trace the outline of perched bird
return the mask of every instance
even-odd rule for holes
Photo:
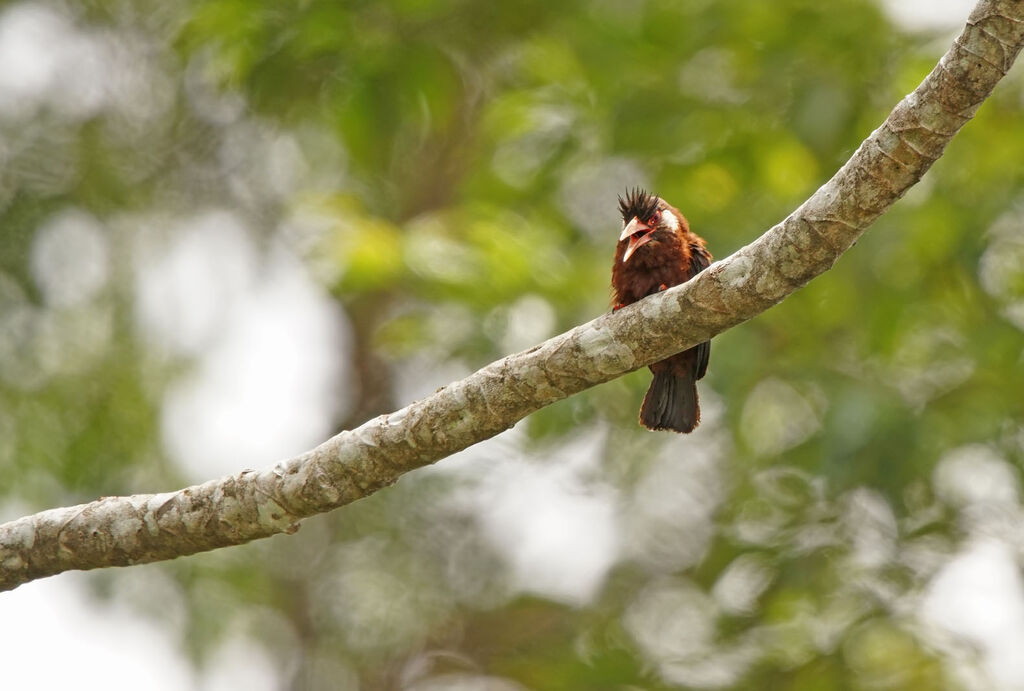
[[[616,248],[611,278],[616,310],[652,294],[687,281],[708,266],[712,258],[702,238],[690,231],[687,220],[678,210],[660,198],[637,188],[618,198],[624,226]],[[653,379],[640,410],[640,423],[651,430],[672,430],[684,433],[692,432],[701,420],[695,382],[706,374],[711,342],[706,342],[651,365]]]

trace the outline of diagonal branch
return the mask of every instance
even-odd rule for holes
[[[979,0],[960,36],[921,85],[897,105],[883,124],[865,140],[848,162],[791,215],[753,242],[685,284],[589,322],[526,351],[502,359],[420,401],[335,436],[313,450],[261,472],[249,471],[171,493],[104,498],[81,506],[49,510],[0,525],[0,589],[10,589],[28,581],[66,571],[159,561],[297,530],[301,519],[348,504],[396,481],[401,474],[436,461],[505,430],[530,413],[559,400],[700,343],[768,309],[829,268],[879,216],[920,179],[1011,66],[1024,41],[1024,0]]]

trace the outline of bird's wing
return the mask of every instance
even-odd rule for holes
[[[711,255],[702,244],[695,242],[690,242],[690,278],[695,276],[710,265],[711,259]],[[695,346],[696,358],[695,378],[699,380],[705,376],[709,362],[710,350],[710,342],[706,341]]]
[[[690,279],[709,266],[711,262],[711,255],[701,243],[697,242],[690,242]]]

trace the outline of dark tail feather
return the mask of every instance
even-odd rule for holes
[[[640,413],[640,423],[651,430],[672,430],[683,433],[692,432],[699,423],[700,415],[695,381],[692,376],[676,377],[669,371],[654,373],[652,383],[644,399]]]

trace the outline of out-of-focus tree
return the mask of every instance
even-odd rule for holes
[[[513,350],[528,346],[607,310],[609,264],[618,228],[614,199],[627,185],[644,184],[679,206],[720,257],[747,242],[812,192],[934,63],[947,41],[898,29],[866,1],[481,3],[452,0],[155,3],[22,3],[0,9],[0,434],[1,498],[22,510],[178,486],[190,471],[178,462],[196,428],[167,414],[183,379],[211,376],[217,334],[238,290],[256,291],[292,261],[340,305],[342,335],[324,405],[334,429],[349,428]],[[999,630],[969,623],[971,568],[1012,573],[1020,548],[1019,468],[1024,454],[1024,171],[1023,92],[1019,75],[1007,80],[924,180],[832,272],[767,314],[716,339],[703,389],[705,422],[691,438],[645,433],[634,421],[648,375],[631,375],[544,409],[514,431],[332,515],[313,519],[295,536],[191,558],[143,571],[183,607],[182,642],[201,666],[224,637],[242,632],[263,642],[293,688],[645,688],[920,689],[1013,681],[1006,657],[1024,637],[1024,616]],[[124,572],[95,574],[97,593],[122,598]],[[1018,578],[991,593],[1024,612]],[[195,262],[189,242],[224,253],[219,262]],[[185,284],[192,299],[167,296]]]

